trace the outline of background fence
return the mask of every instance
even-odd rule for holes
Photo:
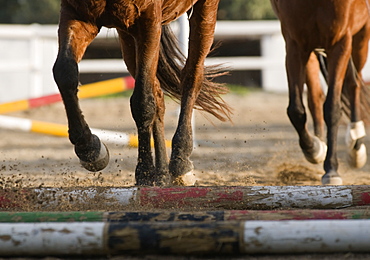
[[[57,54],[57,25],[0,25],[0,102],[7,102],[22,99],[32,98],[59,92],[54,82],[51,70]],[[219,21],[217,24],[215,38],[222,41],[233,39],[254,39],[259,41],[260,56],[218,57],[207,58],[206,64],[224,63],[233,71],[245,71],[256,70],[261,71],[261,86],[265,91],[287,92],[287,84],[284,63],[285,52],[283,39],[281,35],[279,21]],[[86,56],[79,65],[81,74],[102,73],[118,73],[127,72],[126,67],[121,59],[116,58],[102,59],[90,59]],[[116,30],[103,28],[96,41],[110,41],[118,45]],[[370,66],[366,65],[364,72],[365,81],[370,79]],[[174,31],[180,32],[178,24],[174,23]],[[245,45],[239,48],[247,48]]]

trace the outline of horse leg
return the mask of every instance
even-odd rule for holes
[[[361,118],[361,98],[362,78],[361,71],[366,61],[368,50],[368,40],[370,31],[367,24],[362,30],[353,37],[353,41],[352,58],[349,62],[344,86],[349,93],[349,97],[351,106],[351,123],[348,125],[346,135],[346,142],[348,149],[348,156],[347,158],[349,165],[355,168],[361,168],[366,164],[367,156],[366,147],[363,140],[366,134],[364,124]]]
[[[155,116],[153,124],[152,134],[153,134],[155,154],[155,172],[156,174],[151,177],[152,181],[151,185],[164,185],[169,183],[168,170],[168,158],[164,133],[164,119],[165,107],[163,91],[159,88],[156,88],[154,94],[155,103],[157,104]],[[120,38],[121,47],[124,60],[131,75],[135,78],[136,72],[136,63],[135,40],[131,35],[123,31],[118,30]],[[148,181],[137,178],[137,185],[150,184]]]
[[[93,135],[90,130],[88,125],[85,120],[79,107],[77,94],[78,80],[78,68],[77,64],[81,59],[88,45],[95,37],[98,33],[99,29],[96,25],[82,21],[72,15],[73,11],[69,12],[68,7],[62,6],[58,35],[59,39],[59,50],[57,58],[53,68],[53,73],[64,103],[68,120],[69,132],[69,138],[71,142],[75,147],[75,152],[79,158],[82,165],[89,171],[98,171],[104,169],[108,163],[109,159],[109,154],[107,149],[97,136]]]
[[[352,37],[349,34],[340,40],[328,51],[328,72],[329,76],[328,83],[328,91],[326,100],[324,104],[324,117],[327,127],[327,139],[328,149],[326,158],[324,162],[324,167],[325,173],[322,177],[322,184],[327,185],[338,185],[342,184],[342,180],[337,171],[338,170],[337,147],[337,135],[339,123],[341,116],[341,96],[343,83],[347,67],[351,53],[351,47]]]
[[[314,132],[316,136],[322,140],[324,139],[324,127],[325,125],[323,111],[323,104],[325,100],[325,95],[322,89],[319,77],[319,71],[320,66],[319,65],[318,60],[314,52],[312,52],[309,58],[308,62],[306,66],[306,74],[307,96],[308,106],[312,116],[314,127]],[[325,156],[325,154],[322,155]],[[324,160],[324,158],[321,159]]]
[[[193,185],[195,181],[192,173],[193,165],[189,158],[193,150],[192,119],[193,107],[200,91],[204,77],[204,61],[210,50],[213,41],[213,37],[216,20],[217,9],[219,0],[202,0],[195,3],[193,7],[193,11],[190,20],[189,55],[183,70],[181,82],[182,88],[181,109],[177,128],[174,136],[172,140],[172,152],[169,167],[170,173],[174,184],[179,185]]]
[[[134,36],[136,45],[135,57],[136,63],[134,71],[135,79],[135,86],[133,94],[130,100],[131,109],[133,117],[137,126],[139,143],[138,152],[138,161],[135,172],[136,185],[164,185],[168,183],[167,169],[167,157],[164,136],[163,122],[164,108],[163,94],[160,88],[160,84],[156,76],[156,70],[158,63],[160,38],[161,34],[161,17],[147,17],[143,15],[137,26],[137,31]],[[154,136],[156,156],[156,167],[154,166],[151,148],[151,136],[152,132]],[[159,2],[154,4],[148,10],[148,13],[161,13]],[[130,59],[125,55],[126,62]],[[161,172],[155,172],[159,167]],[[127,36],[123,41],[127,40]],[[128,46],[127,44],[122,46]],[[132,64],[134,59],[132,58]]]
[[[306,66],[309,58],[310,52],[302,53],[294,41],[286,40],[287,47],[286,50],[286,69],[288,78],[289,92],[289,103],[287,111],[288,116],[299,137],[299,144],[306,159],[312,163],[320,163],[325,157],[326,147],[325,143],[315,136],[311,136],[307,127],[307,116],[302,98],[304,81],[305,80]]]

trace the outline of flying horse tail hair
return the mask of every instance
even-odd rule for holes
[[[161,87],[166,94],[175,100],[181,100],[182,92],[180,81],[181,77],[182,69],[184,67],[186,59],[179,47],[178,41],[171,29],[169,25],[163,25],[162,28],[160,51],[157,74]],[[227,73],[223,67],[217,65],[215,66],[205,66],[204,73],[204,77],[200,92],[195,103],[195,108],[207,112],[211,114],[221,121],[231,120],[230,116],[232,113],[231,109],[224,101],[220,95],[228,93],[228,89],[222,84],[211,81],[216,77],[227,74]]]

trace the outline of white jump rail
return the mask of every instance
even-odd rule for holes
[[[144,223],[113,223],[93,222],[71,223],[0,223],[0,255],[7,256],[51,256],[72,255],[76,256],[107,255],[153,254],[158,255],[214,255],[276,254],[311,253],[327,253],[370,252],[370,239],[368,232],[370,225],[370,220],[307,220],[305,221],[247,221],[243,222],[187,223],[172,222],[160,223],[156,222]]]
[[[54,82],[51,69],[56,58],[58,48],[57,39],[57,25],[43,25],[33,24],[31,25],[0,25],[0,85],[9,87],[0,88],[0,102],[4,102],[41,96],[59,92]],[[270,91],[287,91],[284,67],[284,44],[280,32],[279,21],[219,21],[216,26],[215,40],[238,38],[261,38],[262,57],[235,57],[207,58],[206,64],[224,63],[232,70],[262,70],[263,89]],[[87,59],[80,63],[80,73],[106,73],[127,72],[124,62],[120,59],[91,60]],[[117,39],[117,35],[114,29],[103,28],[97,37],[101,39]],[[180,33],[178,24],[174,23],[174,30],[179,34],[182,41],[187,37]]]

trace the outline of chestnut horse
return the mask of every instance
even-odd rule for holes
[[[338,173],[337,144],[337,133],[342,111],[341,95],[347,96],[350,110],[350,122],[346,136],[350,164],[358,168],[363,166],[366,161],[366,148],[363,142],[365,134],[365,129],[361,112],[361,102],[362,82],[361,71],[366,61],[370,31],[369,6],[368,0],[270,0],[273,8],[281,23],[282,32],[286,45],[286,66],[289,88],[289,103],[287,111],[289,117],[298,134],[300,146],[307,160],[313,163],[319,163],[323,161],[325,173],[322,177],[322,184],[337,185],[342,184],[342,180]],[[328,89],[326,98],[321,88],[318,75],[319,67],[318,61],[314,53],[318,48],[323,49],[327,60],[327,75]],[[308,88],[308,106],[313,116],[315,135],[311,135],[307,128],[305,107],[302,98],[304,82]],[[326,144],[324,140],[324,121],[327,127]]]
[[[193,165],[189,158],[193,149],[191,120],[193,107],[198,108],[210,113],[222,121],[230,118],[230,107],[219,97],[226,89],[208,79],[219,73],[212,68],[204,68],[204,61],[210,50],[213,38],[219,0],[73,0],[62,0],[58,35],[59,39],[59,52],[53,69],[54,77],[64,102],[69,125],[69,138],[82,165],[89,171],[100,171],[108,165],[109,155],[107,148],[90,130],[79,107],[77,95],[78,79],[78,63],[82,58],[87,47],[97,35],[102,26],[116,29],[118,33],[124,60],[130,73],[135,79],[135,86],[130,102],[131,110],[138,132],[138,160],[135,172],[136,185],[193,185],[192,174]],[[170,161],[167,156],[164,134],[164,114],[165,110],[164,93],[180,101],[181,108],[178,123],[172,142],[172,148]],[[180,52],[176,40],[170,30],[169,23],[177,18],[188,11],[190,28],[188,58],[186,60]],[[151,150],[151,140],[152,136],[154,141],[155,162]]]

